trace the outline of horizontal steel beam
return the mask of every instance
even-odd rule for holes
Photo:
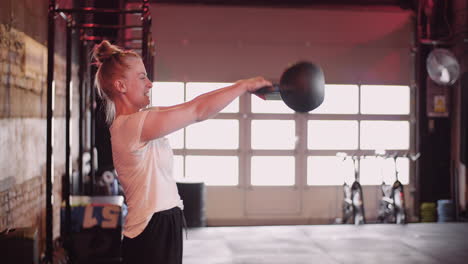
[[[80,8],[62,9],[58,9],[54,10],[57,12],[72,13],[78,13],[93,14],[97,13],[118,14],[141,14],[145,11],[142,9],[117,9],[101,8],[87,7],[83,7],[85,8]]]
[[[101,24],[88,23],[84,24],[76,24],[72,26],[75,28],[98,28],[117,29],[122,29],[139,28],[143,28],[143,25],[119,25]]]

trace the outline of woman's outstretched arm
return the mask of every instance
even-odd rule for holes
[[[262,87],[271,85],[270,82],[261,77],[254,78],[238,81],[230,86],[215,90],[201,95],[188,102],[173,106],[167,107],[161,107],[157,110],[153,110],[149,112],[144,122],[141,137],[141,141],[147,141],[162,137],[187,126],[196,122],[205,120],[215,115],[232,102],[232,101],[246,92],[254,92]]]

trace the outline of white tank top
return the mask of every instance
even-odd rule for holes
[[[176,207],[183,209],[183,203],[178,193],[176,183],[173,177],[173,153],[167,138],[160,138],[146,142],[141,142],[140,137],[144,121],[149,111],[157,111],[157,108],[151,108],[150,110],[142,111],[129,115],[118,116],[111,125],[110,129],[112,150],[114,166],[117,172],[118,179],[123,188],[128,208],[128,214],[125,220],[123,234],[129,238],[133,238],[137,236],[144,230],[154,213]]]

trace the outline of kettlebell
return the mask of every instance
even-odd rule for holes
[[[308,112],[313,110],[322,104],[325,95],[324,91],[325,83],[323,71],[319,66],[313,63],[305,61],[301,61],[287,68],[281,76],[279,84],[274,84],[271,86],[266,86],[259,89],[254,94],[266,100],[283,100],[288,107],[297,112]]]

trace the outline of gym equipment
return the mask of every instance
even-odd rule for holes
[[[446,200],[442,199],[444,200],[438,200],[437,203],[437,222],[441,223],[444,222],[451,222],[455,221],[455,213],[454,202],[451,200]]]
[[[66,209],[64,204],[61,209],[61,228],[62,232],[68,228],[63,225],[70,224],[69,228],[71,232],[69,235],[74,238],[69,241],[68,249],[70,256],[75,264],[101,263],[121,263],[121,248],[122,228],[124,220],[124,196],[77,196],[70,196],[70,202],[72,207],[71,214],[72,220],[69,224],[65,222],[65,214]]]
[[[263,99],[270,100],[283,100],[287,106],[297,112],[309,112],[321,105],[324,100],[324,90],[325,84],[323,71],[318,65],[305,61],[301,61],[291,66],[284,71],[280,79],[279,84],[274,84],[270,86],[263,87],[253,93]]]
[[[343,194],[342,215],[342,219],[341,223],[346,224],[349,222],[357,225],[366,224],[365,215],[363,194],[362,187],[359,180],[359,172],[358,165],[360,158],[359,156],[349,156],[345,153],[339,152],[335,155],[342,159],[343,165],[347,158],[352,158],[354,173],[354,181],[350,184],[345,181],[343,185]]]
[[[65,92],[65,169],[63,189],[65,202],[64,225],[65,231],[64,236],[67,240],[71,233],[68,229],[71,225],[70,184],[70,179],[72,174],[71,135],[71,109],[73,92],[71,83],[72,75],[72,59],[74,50],[79,51],[79,71],[78,75],[79,81],[79,162],[79,190],[83,191],[84,172],[89,168],[90,188],[92,194],[94,187],[97,165],[94,161],[96,160],[95,123],[96,118],[95,113],[96,100],[93,86],[93,79],[87,58],[92,44],[103,39],[118,40],[113,37],[103,35],[94,30],[105,29],[123,30],[132,28],[141,30],[141,37],[123,38],[124,43],[130,42],[141,43],[141,56],[151,78],[153,62],[151,48],[155,46],[151,38],[151,19],[149,7],[149,0],[142,0],[141,8],[132,9],[83,7],[77,8],[60,8],[56,0],[49,0],[48,16],[47,67],[47,130],[46,149],[47,153],[46,160],[46,218],[45,247],[45,259],[47,263],[52,263],[53,257],[53,208],[52,204],[53,198],[53,184],[54,172],[53,167],[55,155],[53,140],[53,124],[55,120],[53,99],[55,95],[54,81],[58,81],[54,78],[55,66],[55,43],[56,19],[64,19],[66,23],[65,47],[66,51]],[[125,19],[120,19],[121,23],[117,25],[108,25],[89,23],[87,16],[96,17],[100,14],[112,14],[123,16],[134,14],[140,17],[141,25],[125,25]],[[73,31],[80,36],[73,38]],[[89,159],[84,153],[89,150]],[[89,132],[89,139],[85,140],[86,136]],[[89,161],[89,167],[84,165]]]
[[[428,74],[431,80],[440,85],[451,85],[457,81],[460,74],[460,67],[458,62],[454,55],[449,50],[441,48],[437,48],[430,52],[427,58],[426,65]]]
[[[38,230],[34,227],[21,227],[19,228],[7,229],[7,230],[0,232],[0,239],[1,257],[2,263],[14,263],[18,264],[35,263],[39,263],[40,259],[39,246]]]
[[[426,203],[422,203],[420,207],[420,222],[426,223],[431,222],[436,222],[437,218],[436,203],[430,203],[424,202]]]
[[[187,179],[180,179],[176,182],[179,194],[184,203],[184,214],[186,222],[187,227],[205,227],[206,225],[205,207],[206,193],[205,185],[203,181],[199,181]]]
[[[403,188],[404,188],[403,184],[399,181],[398,177],[399,173],[396,160],[398,156],[396,154],[391,156],[385,156],[385,158],[392,158],[394,164],[394,168],[395,182],[391,185],[389,185],[383,181],[380,187],[382,196],[380,202],[378,214],[378,218],[379,222],[383,223],[387,223],[406,224],[406,218],[405,197]]]
[[[402,156],[398,156],[397,154],[381,156],[381,157],[385,158],[390,158],[393,160],[395,181],[390,185],[384,182],[383,180],[380,188],[382,197],[381,197],[379,209],[378,214],[378,221],[382,223],[386,223],[407,224],[407,217],[405,201],[404,187],[402,183],[400,182],[398,177],[400,173],[397,166],[397,157],[410,158],[411,161],[415,161],[420,157],[420,153],[414,155],[406,154]]]

